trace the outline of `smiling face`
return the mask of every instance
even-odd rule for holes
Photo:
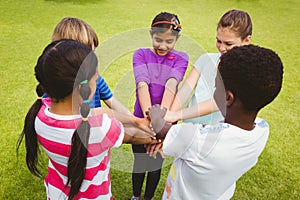
[[[223,54],[227,52],[229,50],[236,46],[241,46],[246,45],[250,43],[251,37],[250,35],[243,39],[239,36],[238,36],[237,32],[236,32],[232,30],[228,27],[224,28],[220,27],[217,31],[216,42],[216,46],[220,53]]]
[[[170,29],[163,33],[160,33],[158,32],[151,34],[152,38],[152,42],[154,53],[160,56],[164,56],[168,54],[171,50],[173,50],[178,37],[179,36],[173,35],[172,34],[172,30]]]

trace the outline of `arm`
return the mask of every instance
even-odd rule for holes
[[[155,144],[159,142],[161,141],[154,138],[149,136],[149,135],[147,132],[143,131],[140,130],[135,127],[129,126],[125,126],[125,134],[123,139],[123,143],[134,144]]]
[[[137,128],[141,131],[147,132],[148,136],[152,136],[153,137],[155,135],[151,129],[149,127],[150,122],[149,121],[147,118],[140,118],[136,117],[131,114],[129,115],[107,108],[100,107],[98,108],[92,109],[91,111],[93,115],[97,115],[106,113],[110,118],[114,118],[121,122],[125,127],[130,126]]]
[[[178,111],[168,111],[165,116],[164,119],[169,122],[175,122],[175,121],[188,119],[203,116],[218,111],[218,108],[213,99],[209,99],[205,101],[204,101],[190,107],[188,107]]]
[[[171,111],[177,111],[181,109],[185,104],[190,97],[198,81],[200,76],[200,73],[194,66],[191,71],[189,73],[187,77],[184,81],[182,87],[181,87],[176,95],[172,105],[170,108]]]
[[[146,111],[147,111],[150,106],[151,108],[151,99],[150,97],[148,84],[145,82],[140,82],[137,84],[138,90],[138,99],[140,103],[141,108],[143,112],[143,115],[146,116]]]
[[[176,93],[176,89],[178,84],[177,80],[175,78],[171,78],[166,82],[165,89],[162,100],[161,105],[161,106],[169,109],[174,99]]]
[[[128,115],[132,115],[132,114],[127,107],[126,107],[119,101],[113,96],[110,99],[104,100],[105,104],[110,108],[114,110]]]

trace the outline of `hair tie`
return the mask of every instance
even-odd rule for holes
[[[88,80],[84,80],[80,82],[80,85],[87,84],[88,82]]]
[[[171,25],[172,25],[174,30],[178,30],[176,31],[180,32],[182,28],[177,18],[175,17],[173,17],[171,21]]]
[[[88,121],[88,118],[86,117],[82,117],[82,121]]]
[[[38,95],[37,100],[40,100],[44,97],[40,96],[39,96]]]
[[[89,103],[89,100],[83,100],[82,102],[83,104],[88,103]]]

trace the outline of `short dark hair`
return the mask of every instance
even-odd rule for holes
[[[221,57],[218,69],[223,81],[225,89],[231,91],[242,103],[245,109],[249,111],[258,111],[265,106],[274,100],[280,91],[282,86],[283,70],[283,65],[281,60],[277,54],[272,50],[253,45],[247,45],[240,47],[235,47],[223,55]]]

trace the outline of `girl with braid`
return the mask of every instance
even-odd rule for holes
[[[39,165],[39,145],[43,148],[49,157],[48,172],[45,178],[45,183],[47,199],[112,199],[110,177],[110,149],[118,147],[123,143],[133,143],[142,144],[155,143],[156,141],[150,134],[140,131],[133,131],[133,127],[143,123],[143,119],[138,119],[134,117],[125,117],[119,116],[123,123],[124,127],[118,120],[111,118],[114,114],[112,110],[102,108],[90,109],[89,102],[94,94],[96,89],[96,81],[98,76],[97,67],[97,60],[96,56],[90,47],[74,40],[56,40],[48,45],[39,58],[35,67],[35,74],[38,84],[36,91],[39,97],[32,106],[26,116],[23,130],[18,142],[17,151],[25,135],[26,157],[26,162],[29,169],[33,175],[42,176],[37,166]],[[50,98],[40,98],[45,92]],[[131,129],[126,129],[126,125],[131,125]]]

